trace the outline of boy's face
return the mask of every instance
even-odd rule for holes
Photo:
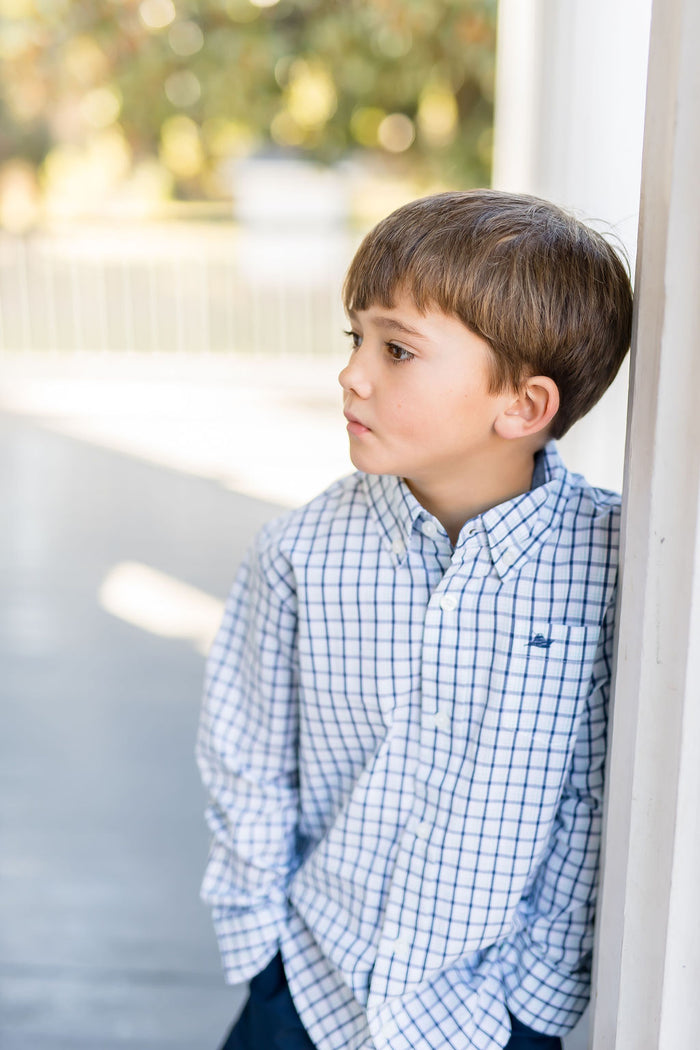
[[[476,456],[483,465],[500,441],[494,430],[494,421],[513,400],[513,392],[489,393],[490,347],[456,318],[436,310],[420,313],[407,295],[397,296],[393,307],[374,306],[350,315],[352,348],[349,363],[338,376],[344,392],[344,412],[348,422],[351,459],[356,468],[368,473],[399,475],[420,490],[458,486],[470,473]]]

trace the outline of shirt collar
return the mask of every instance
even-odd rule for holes
[[[537,455],[533,475],[533,485],[529,491],[488,510],[480,516],[487,538],[494,566],[502,580],[513,570],[517,570],[534,552],[542,543],[562,512],[571,485],[568,472],[557,451],[556,444],[552,441]]]
[[[483,529],[495,569],[501,579],[520,567],[542,542],[560,514],[570,486],[569,475],[558,453],[555,441],[551,441],[536,455],[532,486],[529,491],[486,511],[475,520]],[[411,532],[416,522],[429,516],[401,479],[390,475],[364,475],[365,492],[379,529],[393,553],[399,559],[408,546]],[[459,538],[456,551],[466,543],[466,527]]]
[[[375,516],[380,533],[384,536],[395,555],[399,558],[408,546],[411,533],[415,523],[422,517],[428,517],[428,513],[416,499],[402,478],[390,475],[364,475],[364,481],[369,505]]]

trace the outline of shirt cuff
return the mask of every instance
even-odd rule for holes
[[[216,906],[211,912],[226,980],[230,985],[248,981],[262,971],[278,951],[288,921],[290,906],[286,904],[253,909],[240,910]]]

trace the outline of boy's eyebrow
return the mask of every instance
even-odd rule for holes
[[[395,318],[384,316],[373,317],[374,323],[411,336],[424,337],[423,333],[419,330],[412,327]],[[351,320],[357,318],[355,311],[350,310],[347,315]]]

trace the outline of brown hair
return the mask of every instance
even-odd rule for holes
[[[549,202],[533,197],[486,190],[444,193],[410,202],[381,221],[364,239],[349,268],[342,293],[347,310],[363,310],[375,304],[391,307],[397,293],[408,293],[419,311],[435,308],[455,316],[490,345],[493,357],[492,394],[511,387],[517,390],[529,375],[547,375],[557,383],[561,404],[548,433],[557,439],[594,406],[613,380],[630,345],[632,294],[629,278],[622,261],[604,237]]]

